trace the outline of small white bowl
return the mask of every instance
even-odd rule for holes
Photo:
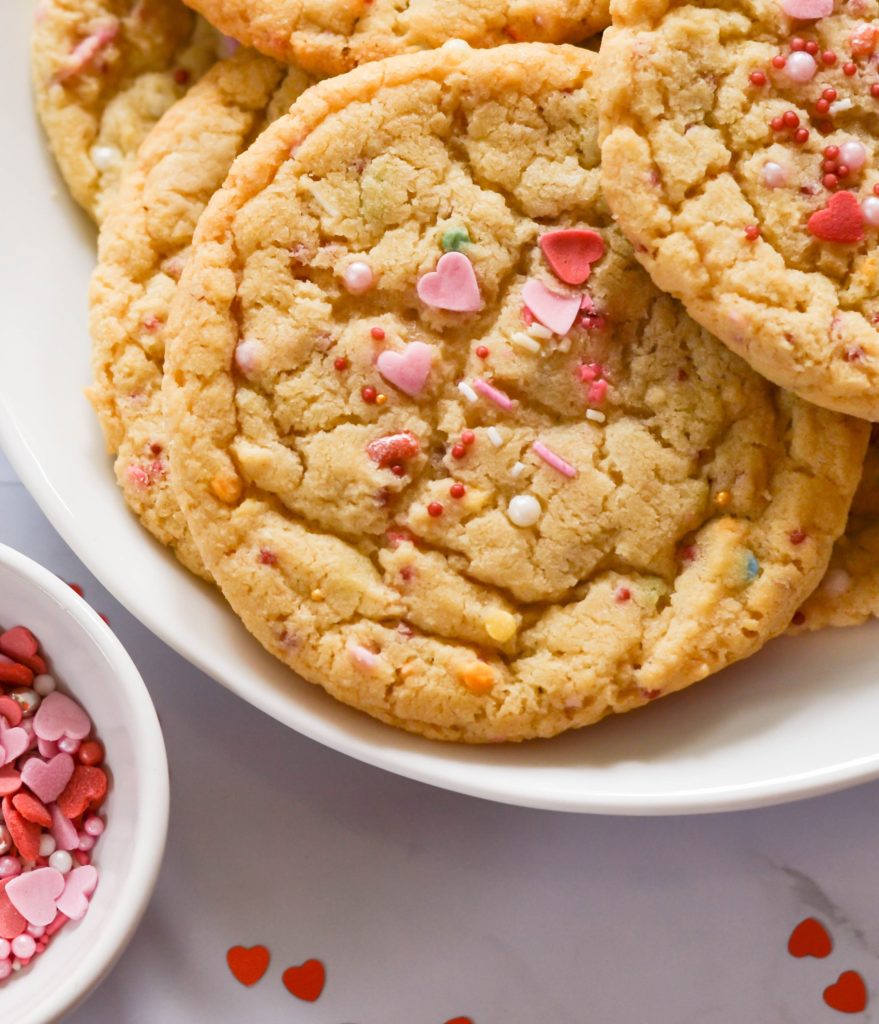
[[[63,928],[46,949],[28,968],[0,984],[0,1017],[11,1024],[49,1024],[71,1010],[103,979],[134,934],[154,888],[166,841],[169,797],[167,758],[158,718],[140,674],[115,635],[81,597],[49,571],[6,546],[0,545],[0,624],[5,630],[19,624],[27,626],[37,637],[61,688],[80,702],[94,722],[96,734],[106,747],[106,761],[111,777],[111,790],[103,809],[108,825],[95,846],[94,861],[99,870],[99,882],[84,919]]]

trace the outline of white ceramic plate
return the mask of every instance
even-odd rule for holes
[[[297,731],[366,762],[449,789],[511,803],[563,810],[654,814],[733,809],[772,803],[822,792],[879,776],[879,692],[874,665],[879,657],[879,626],[777,641],[757,657],[648,710],[553,740],[514,747],[468,748],[434,744],[394,731],[332,701],[318,688],[300,682],[259,648],[216,594],[189,575],[137,525],[119,496],[97,426],[81,390],[89,381],[89,345],[86,327],[86,286],[94,259],[94,231],[68,199],[47,155],[32,110],[27,63],[27,38],[32,7],[28,0],[6,0],[0,7],[0,93],[3,97],[4,154],[0,170],[0,440],[20,476],[60,533],[106,587],[156,634],[232,691]]]

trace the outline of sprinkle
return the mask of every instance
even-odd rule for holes
[[[587,409],[585,415],[588,420],[599,423],[603,423],[607,420],[605,414],[597,410],[591,409]]]
[[[427,509],[428,515],[433,518],[438,518],[442,516],[444,511],[443,505],[440,502],[434,501],[428,504]]]
[[[817,63],[812,55],[806,52],[795,52],[790,55],[786,62],[785,73],[792,81],[799,83],[806,83],[812,80],[818,69]]]
[[[875,196],[869,196],[862,201],[862,209],[865,221],[872,227],[879,227],[879,199]]]
[[[732,496],[728,490],[720,490],[714,497],[714,503],[721,508],[726,507],[730,504]]]
[[[499,448],[504,444],[504,439],[498,429],[494,426],[490,426],[487,430],[486,433],[489,440],[494,447]]]
[[[399,433],[386,435],[375,439],[367,444],[366,449],[367,455],[382,468],[388,467],[392,464],[416,457],[420,451],[420,441],[412,432],[404,431]]]
[[[387,395],[381,393],[377,393],[375,400],[375,404],[380,406],[386,404],[387,400]]]
[[[798,546],[806,540],[807,534],[804,530],[797,528],[789,533],[789,540],[794,546]]]
[[[476,347],[475,352],[476,356],[481,359],[487,359],[490,353],[488,348],[484,345],[480,345]]]
[[[762,87],[766,85],[767,81],[765,73],[759,70],[755,70],[749,74],[749,79],[752,84],[757,87]]]
[[[614,591],[614,598],[617,603],[626,603],[631,597],[631,591],[628,587],[620,586]]]
[[[386,335],[384,329],[378,326],[372,327],[370,332],[371,336],[374,340],[380,341],[385,339]]]
[[[847,62],[843,67],[844,74],[848,77],[852,77],[857,74],[857,65],[852,62]]]
[[[242,492],[242,486],[240,481],[237,477],[227,476],[218,474],[211,479],[210,488],[214,495],[221,501],[227,504],[233,504],[240,499]]]
[[[247,376],[251,375],[257,368],[262,346],[258,341],[251,339],[242,339],[235,348],[235,362],[240,371]]]
[[[753,552],[746,550],[744,553],[744,563],[743,570],[746,582],[751,582],[759,576],[760,572],[760,564]]]
[[[469,429],[464,429],[461,434],[461,440],[463,444],[468,446],[474,444],[476,437],[475,432]]]
[[[121,152],[116,147],[109,145],[94,145],[90,151],[90,158],[95,168],[100,172],[108,170],[121,159]]]
[[[851,577],[845,570],[839,569],[835,569],[828,572],[822,585],[822,589],[830,596],[835,597],[840,596],[848,591],[851,585]]]
[[[487,634],[494,640],[500,643],[504,643],[513,637],[517,630],[517,623],[515,617],[507,611],[499,609],[492,609],[485,616],[483,621]]]
[[[346,646],[347,651],[351,659],[357,666],[365,671],[372,672],[379,666],[381,660],[379,655],[362,645],[350,639]]]
[[[473,389],[485,398],[493,402],[505,411],[509,412],[515,410],[515,402],[506,394],[480,378],[473,379]]]
[[[258,555],[258,560],[260,564],[267,565],[276,565],[278,560],[275,552],[267,548],[260,548]]]
[[[529,527],[534,525],[540,517],[542,511],[539,501],[531,495],[526,494],[513,497],[508,504],[507,513],[509,519],[516,527]]]
[[[458,252],[465,246],[470,244],[471,240],[467,229],[463,227],[455,227],[449,229],[442,234],[441,245],[445,252]]]
[[[557,344],[557,349],[559,352],[566,353],[570,351],[571,347],[571,341],[570,337],[565,337]]]
[[[538,279],[528,279],[522,290],[523,300],[531,312],[540,322],[554,333],[560,336],[566,335],[573,325],[580,310],[581,300],[579,296],[562,295],[551,291]]]
[[[848,98],[844,98],[833,103],[830,107],[830,114],[835,116],[836,114],[847,111],[853,108],[854,105],[852,100]]]
[[[577,472],[576,468],[550,449],[540,441],[535,441],[532,446],[534,453],[550,466],[566,477],[572,479],[577,476]]]
[[[783,166],[773,161],[769,161],[764,165],[762,173],[763,183],[770,188],[776,188],[784,186],[787,182],[788,178],[787,172]]]
[[[337,357],[334,362],[334,367],[338,372],[342,372],[346,370],[349,366],[349,362],[346,357],[342,356],[343,357]]]
[[[358,295],[366,292],[374,285],[374,274],[369,264],[364,261],[354,261],[347,266],[343,273],[343,282],[346,289],[349,293]]]
[[[490,665],[480,661],[473,661],[457,669],[458,678],[465,687],[476,695],[485,695],[493,688],[495,681],[495,674]]]
[[[587,393],[587,400],[594,405],[600,405],[605,400],[608,389],[607,380],[599,379],[593,382],[590,386]]]
[[[462,443],[455,443],[451,450],[452,457],[459,460],[463,458],[466,454],[466,446]]]
[[[517,331],[511,336],[510,341],[513,346],[532,353],[537,353],[541,351],[541,347],[538,342],[523,332]]]
[[[526,464],[518,460],[511,468],[511,476],[516,479],[527,469]]]
[[[760,236],[761,232],[759,226],[755,225],[747,225],[744,229],[745,238],[749,241],[756,241]]]
[[[547,340],[553,337],[553,332],[538,322],[534,322],[528,327],[526,332],[529,337],[539,341]]]
[[[865,147],[858,141],[852,140],[844,143],[839,147],[839,155],[841,162],[853,171],[858,171],[863,167],[867,159],[867,153]]]
[[[471,403],[476,403],[478,400],[478,396],[476,392],[466,381],[460,381],[457,386],[459,392]]]
[[[450,496],[455,499],[459,499],[464,497],[466,493],[466,488],[461,482],[454,482],[449,489]]]
[[[310,596],[313,601],[317,603],[323,602],[325,600],[325,596],[319,588],[312,589],[312,591]]]
[[[364,402],[368,404],[375,404],[377,396],[377,390],[372,386],[366,385],[361,390],[361,396]]]

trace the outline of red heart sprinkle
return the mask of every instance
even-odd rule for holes
[[[39,855],[40,839],[42,830],[39,825],[28,821],[16,810],[12,803],[12,799],[8,796],[3,799],[2,805],[4,820],[13,842],[23,860],[28,861],[36,861]]]
[[[795,927],[790,936],[788,944],[788,950],[791,955],[798,958],[809,956],[820,958],[824,958],[832,952],[833,946],[831,938],[824,926],[816,918],[810,917],[803,920]]]
[[[238,945],[230,948],[227,952],[227,963],[231,972],[237,981],[246,986],[252,986],[264,976],[269,966],[270,956],[269,950],[265,946],[259,945],[248,947]]]
[[[548,263],[556,276],[562,281],[571,285],[578,285],[587,281],[591,273],[591,265],[604,255],[605,245],[601,235],[594,231],[583,229],[562,229],[544,233],[538,241]]]
[[[420,450],[420,440],[408,430],[400,433],[387,435],[375,439],[367,444],[366,449],[368,456],[383,469],[395,462],[416,457]]]
[[[17,727],[21,723],[23,716],[23,712],[20,704],[9,696],[4,695],[0,697],[0,715],[5,718],[9,726],[13,728]]]
[[[26,628],[22,626],[17,626],[0,635],[0,652],[16,660],[21,660],[32,657],[38,653],[38,642],[33,634]]]
[[[52,816],[43,803],[30,793],[20,792],[12,798],[12,804],[25,820],[48,829],[52,827]]]
[[[56,801],[60,811],[68,819],[78,818],[88,807],[97,808],[106,796],[108,785],[106,774],[101,768],[77,764],[67,785]]]
[[[461,1016],[449,1020],[444,1024],[473,1024],[472,1020],[468,1017]]]
[[[27,922],[12,904],[5,892],[6,886],[11,878],[0,879],[0,938],[10,940],[21,934],[26,930]]]
[[[859,1013],[866,1009],[867,1003],[867,991],[863,980],[859,973],[849,970],[840,974],[837,982],[824,990],[823,997],[826,1004],[837,1011],[845,1013]]]
[[[849,191],[842,191],[832,195],[826,207],[812,214],[808,221],[808,229],[812,235],[822,240],[839,243],[858,243],[864,238],[864,215],[857,197]]]
[[[0,797],[8,796],[15,793],[20,789],[22,785],[19,772],[11,765],[0,767]]]
[[[325,969],[323,964],[315,959],[310,959],[298,966],[293,966],[284,971],[282,978],[283,983],[290,993],[302,1000],[312,1002],[316,1001],[323,991],[325,980]]]

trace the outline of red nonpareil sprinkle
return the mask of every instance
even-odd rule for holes
[[[82,764],[89,766],[96,766],[102,764],[104,757],[104,749],[102,743],[98,740],[85,740],[80,746],[77,752],[77,760]]]
[[[805,45],[805,51],[809,54],[813,56],[817,55],[819,51],[819,47],[817,42],[813,40],[808,40]]]
[[[465,496],[466,490],[465,486],[461,482],[456,482],[451,485],[449,492],[452,498],[459,499]]]
[[[800,51],[804,50],[806,45],[805,40],[799,37],[793,37],[790,42],[790,47],[791,51]]]
[[[835,174],[830,173],[823,176],[822,182],[825,188],[830,191],[834,190],[838,187],[839,181]]]
[[[828,100],[822,98],[815,102],[815,108],[816,112],[822,115],[827,114],[829,110],[830,104]]]
[[[624,586],[619,586],[614,593],[614,597],[617,603],[624,603],[631,599],[631,593],[630,589]]]
[[[480,359],[484,359],[488,358],[489,354],[489,350],[485,345],[480,345],[475,349],[475,353]]]
[[[822,61],[825,65],[832,66],[836,64],[837,60],[837,56],[834,51],[829,50],[823,52],[821,56]]]
[[[839,148],[834,145],[826,146],[823,152],[825,157],[829,160],[836,160],[839,155]]]
[[[750,83],[756,87],[762,87],[766,85],[767,81],[767,77],[763,71],[756,70],[750,73],[749,77]]]
[[[463,444],[467,446],[471,445],[475,442],[476,436],[472,430],[466,429],[461,432],[461,440]]]
[[[337,371],[342,372],[346,370],[349,366],[349,362],[347,358],[343,356],[337,357],[334,361],[334,367]]]
[[[374,340],[380,341],[385,339],[386,335],[385,331],[379,326],[372,327],[370,332],[371,336]]]
[[[258,561],[264,565],[273,565],[277,564],[277,555],[271,550],[267,548],[260,548],[258,555]]]
[[[434,501],[428,504],[427,509],[428,515],[434,518],[442,516],[444,509],[443,505],[439,502]]]
[[[802,145],[808,141],[810,134],[808,130],[804,128],[799,128],[794,133],[793,137],[795,144]]]
[[[781,69],[785,67],[786,63],[786,56],[779,54],[772,58],[771,62],[773,67],[777,69]]]
[[[838,94],[836,89],[832,87],[826,87],[822,92],[822,98],[830,102],[834,101],[838,98]]]
[[[870,93],[873,98],[879,99],[879,83],[873,83],[870,87]]]
[[[797,546],[803,543],[807,537],[807,533],[803,530],[798,528],[789,533],[789,540],[793,545]]]
[[[408,431],[387,435],[375,439],[366,446],[366,451],[370,459],[377,463],[380,468],[386,468],[392,465],[417,456],[421,447],[419,439],[412,433]]]
[[[775,132],[779,132],[783,129],[784,125],[782,116],[778,115],[771,119],[770,124],[771,129]]]
[[[836,174],[839,179],[845,179],[850,173],[850,169],[847,165],[843,164],[838,164],[836,170]]]
[[[744,234],[749,241],[755,241],[760,237],[761,229],[756,225],[747,225],[744,230]]]
[[[879,196],[879,182],[878,182],[873,185],[873,194]]]
[[[398,477],[402,477],[406,475],[407,471],[405,467],[398,463],[394,463],[389,467],[391,471],[394,475]]]
[[[375,387],[367,385],[361,389],[361,396],[364,402],[368,404],[375,404],[377,396],[377,391]]]
[[[843,67],[843,71],[846,76],[851,77],[857,74],[857,65],[852,62],[847,62]]]
[[[466,446],[462,443],[455,443],[451,450],[451,454],[454,459],[463,459],[466,454]]]
[[[788,128],[794,129],[800,126],[800,119],[797,113],[791,109],[783,113],[782,118],[783,125]]]

